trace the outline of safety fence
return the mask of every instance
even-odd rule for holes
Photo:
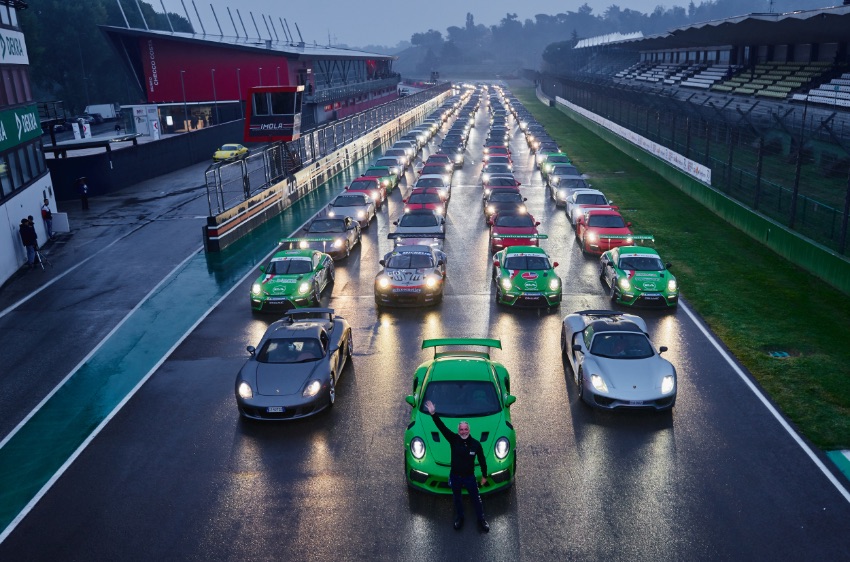
[[[413,95],[400,98],[306,132],[296,141],[275,143],[240,160],[211,165],[205,172],[205,178],[210,217],[215,216],[240,205],[256,194],[281,181],[295,172],[334,152],[351,141],[396,119],[415,108],[451,89],[451,84],[443,83]]]
[[[742,204],[811,239],[846,256],[848,248],[848,220],[850,216],[850,129],[835,111],[788,103],[762,102],[739,104],[731,96],[683,96],[680,92],[627,86],[606,80],[548,75],[541,75],[540,87],[548,97],[560,97],[611,121],[710,169],[711,185]]]

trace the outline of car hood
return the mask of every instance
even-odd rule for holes
[[[536,227],[497,227],[493,226],[493,236],[518,235],[534,235],[538,233]]]
[[[634,288],[644,291],[662,291],[666,289],[667,283],[672,276],[663,271],[642,271],[624,270],[623,272],[631,282]]]
[[[549,289],[549,281],[557,277],[552,270],[535,270],[531,271],[521,270],[505,270],[507,277],[511,279],[514,290],[530,291],[534,292],[539,291],[545,291]]]
[[[271,296],[289,296],[297,293],[298,288],[302,279],[310,276],[307,274],[297,274],[293,275],[263,275],[259,280],[259,282],[266,293]]]
[[[368,212],[370,205],[364,204],[365,205],[345,206],[338,206],[340,207],[331,206],[329,210],[333,211],[334,214],[338,216],[349,216],[355,218],[357,217],[358,212]]]
[[[423,227],[419,226],[413,227],[409,227],[397,226],[395,233],[412,233],[416,234],[421,233],[443,233],[443,227],[438,225],[439,226]]]
[[[437,273],[433,268],[409,269],[399,269],[391,268],[385,270],[384,274],[391,278],[393,286],[422,286],[427,275]]]
[[[255,367],[254,372],[256,379],[255,389],[258,395],[271,396],[279,396],[296,394],[301,392],[306,382],[313,377],[322,360],[303,363],[275,364],[254,362]]]
[[[462,417],[455,418],[441,417],[442,420],[449,429],[456,433],[458,423],[463,420],[468,421],[471,429],[470,435],[481,442],[485,454],[489,458],[497,439],[503,435],[497,434],[498,430],[504,426],[504,414],[500,412],[491,416],[466,418]],[[451,464],[451,449],[449,444],[439,431],[430,416],[424,414],[419,417],[419,424],[428,449],[434,457],[435,462],[447,466]]]
[[[611,359],[594,356],[594,365],[588,369],[588,375],[597,374],[602,375],[612,395],[637,399],[644,399],[648,397],[657,396],[660,391],[661,383],[664,376],[673,374],[672,367],[657,355],[644,359]]]

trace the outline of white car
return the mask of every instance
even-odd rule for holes
[[[649,338],[645,322],[639,316],[607,310],[586,310],[567,315],[563,321],[561,335],[561,351],[566,357],[581,400],[591,406],[603,409],[643,409],[660,411],[673,409],[677,394],[677,375],[675,367],[661,356],[667,347],[655,348]]]
[[[368,194],[360,192],[344,192],[336,197],[329,205],[328,210],[328,216],[332,217],[339,216],[347,216],[356,219],[360,224],[361,228],[369,227],[370,222],[376,217],[376,210],[375,201]]]
[[[449,201],[451,194],[451,175],[447,174],[437,175],[439,174],[426,174],[419,177],[412,188],[431,187],[439,188],[445,195],[444,200]]]
[[[591,205],[606,208],[612,204],[601,191],[593,189],[577,189],[570,192],[566,199],[566,212],[568,219],[574,228],[577,217],[583,212],[585,205]]]

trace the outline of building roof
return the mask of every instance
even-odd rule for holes
[[[190,43],[231,48],[258,53],[276,53],[295,60],[336,59],[375,59],[394,60],[399,57],[357,50],[303,43],[292,43],[284,41],[205,34],[151,30],[100,25],[100,29],[108,35],[116,35],[138,37],[152,37]]]

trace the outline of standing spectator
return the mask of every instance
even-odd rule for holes
[[[439,431],[450,445],[451,455],[451,462],[449,482],[453,495],[456,516],[453,527],[458,531],[462,528],[464,520],[464,511],[462,501],[462,490],[466,489],[474,507],[480,529],[485,532],[489,532],[490,528],[484,516],[483,507],[479,492],[479,485],[484,486],[487,482],[487,471],[486,458],[481,443],[477,440],[470,436],[470,430],[468,422],[462,420],[458,425],[458,434],[449,430],[436,412],[436,406],[429,400],[424,403],[426,410],[431,416]],[[477,457],[481,472],[480,483],[475,476],[475,461]]]
[[[41,215],[46,226],[47,234],[50,239],[54,239],[54,232],[52,228],[52,213],[49,207],[49,201],[46,197],[43,204],[41,208]]]
[[[122,129],[120,122],[115,124],[115,130],[116,134],[120,134]]]
[[[82,206],[82,210],[89,210],[88,193],[88,187],[85,178],[79,178],[77,181],[77,188],[80,195]]]
[[[23,218],[19,227],[21,240],[26,249],[28,266],[31,270],[34,266],[34,262],[37,248],[37,234],[33,225],[25,218]]]

